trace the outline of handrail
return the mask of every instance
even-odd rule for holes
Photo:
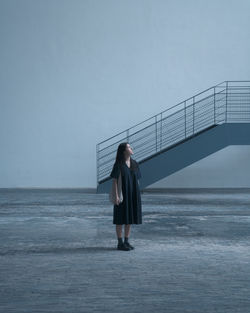
[[[141,122],[140,122],[121,132],[116,134],[117,135],[112,136],[105,140],[98,143],[99,144],[101,144],[125,132],[130,129],[134,128],[139,125],[155,117],[172,109],[187,101],[188,101],[216,87],[223,83],[225,82],[223,82],[219,84],[206,89],[201,92],[198,93],[193,96],[188,98],[183,101],[180,102],[175,105],[160,112],[146,119]]]

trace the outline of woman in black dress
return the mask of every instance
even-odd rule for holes
[[[142,216],[141,197],[139,185],[139,179],[141,178],[141,174],[139,164],[134,159],[130,158],[133,153],[132,148],[129,143],[125,142],[120,144],[117,149],[116,160],[114,164],[110,175],[113,179],[113,183],[115,184],[116,196],[116,203],[113,208],[113,224],[116,224],[116,231],[118,242],[117,249],[126,251],[134,249],[128,241],[129,233],[130,235],[131,224],[142,224]],[[122,180],[122,190],[123,200],[121,203],[118,194],[117,184],[120,173]],[[122,240],[122,225],[125,224],[125,234],[124,243]]]

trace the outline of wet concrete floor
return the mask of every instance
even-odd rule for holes
[[[80,190],[38,190],[0,189],[0,312],[28,313],[33,312],[87,312],[132,312],[136,313],[159,312],[177,313],[250,312],[250,192],[236,192],[170,193],[142,193],[143,224],[131,226],[130,242],[136,249],[129,251],[120,251],[116,249],[117,243],[115,227],[112,223],[113,209],[106,194],[85,193]]]

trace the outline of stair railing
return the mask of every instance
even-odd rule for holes
[[[134,151],[133,157],[139,162],[185,139],[190,137],[211,126],[230,122],[250,122],[250,81],[224,81],[197,94],[135,125],[97,144],[96,149],[97,184],[108,179],[114,162],[118,145],[122,142],[129,142]]]

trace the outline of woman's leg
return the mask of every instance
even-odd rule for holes
[[[131,224],[125,224],[125,237],[127,237],[128,238],[130,234]]]
[[[130,249],[130,247],[128,247],[124,244],[122,236],[122,224],[120,225],[121,224],[116,224],[116,231],[118,242],[117,248],[118,250],[122,250],[129,251]]]
[[[122,236],[122,225],[116,224],[116,230],[117,238],[121,238]]]
[[[127,246],[128,245],[130,249],[134,249],[134,248],[128,241],[129,238],[128,238],[130,234],[131,224],[125,224],[125,233],[124,244]]]

